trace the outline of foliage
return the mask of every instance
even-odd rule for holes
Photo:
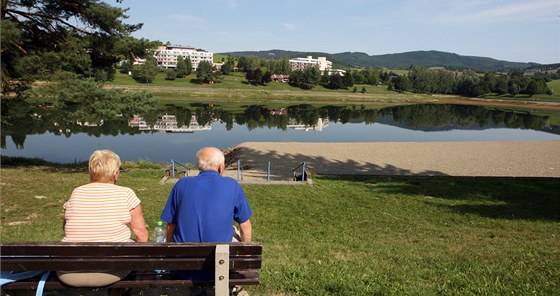
[[[164,72],[166,72],[166,78],[164,79],[169,80],[175,80],[178,76],[177,71],[174,69],[168,69]]]
[[[338,73],[335,73],[329,77],[329,82],[327,86],[328,88],[333,89],[346,89],[346,87],[344,84],[342,76]]]
[[[271,73],[268,71],[264,72],[259,68],[258,68],[254,70],[248,70],[245,77],[251,84],[256,85],[265,85],[273,80],[271,78]]]
[[[213,70],[215,70],[211,62],[205,61],[201,61],[198,65],[198,67],[196,71],[196,76],[199,83],[214,83],[221,82],[221,77]]]
[[[3,94],[10,94],[15,91],[18,96],[24,88],[15,88],[13,81],[27,85],[35,79],[47,79],[56,72],[65,71],[76,73],[84,77],[92,77],[98,80],[107,80],[112,78],[114,74],[113,65],[120,60],[116,45],[121,38],[140,28],[141,24],[131,25],[125,24],[122,20],[126,18],[126,10],[114,7],[97,0],[72,1],[66,0],[45,0],[19,1],[3,0],[1,16],[2,26],[2,40],[1,44],[2,58],[2,86]]]
[[[315,67],[308,67],[302,71],[300,70],[292,71],[289,77],[289,85],[296,86],[302,89],[307,90],[311,89],[315,86],[318,85],[321,79],[321,72]]]
[[[159,71],[159,68],[156,61],[154,57],[147,57],[145,64],[137,65],[133,67],[132,75],[133,79],[141,83],[151,83],[154,79]]]
[[[163,43],[160,41],[151,41],[147,39],[143,38],[137,39],[133,37],[129,36],[125,36],[118,39],[115,45],[116,52],[120,54],[122,58],[132,63],[135,59],[141,58],[145,59],[146,58],[153,55],[153,50]]]
[[[348,70],[346,71],[347,75],[344,75],[342,79],[343,81],[344,86],[347,88],[354,86],[355,82],[354,77],[354,75],[352,75],[352,71]]]
[[[546,83],[546,78],[542,76],[538,76],[526,77],[523,70],[515,70],[511,71],[507,74],[486,73],[482,76],[474,71],[464,71],[457,74],[447,70],[435,69],[429,69],[417,67],[411,67],[407,75],[400,75],[391,77],[389,87],[400,92],[409,90],[416,93],[433,94],[455,94],[472,97],[478,97],[490,93],[504,94],[508,93],[513,96],[519,93],[531,96],[539,94],[552,94]]]
[[[119,67],[119,72],[123,74],[127,74],[127,75],[132,72],[133,68],[133,63],[128,60],[124,60],[126,61],[122,61]]]
[[[223,75],[228,75],[234,70],[236,61],[235,57],[231,56],[227,56],[227,61],[222,65],[221,69],[220,69]]]
[[[72,114],[67,114],[68,120],[81,120],[83,121],[114,117],[120,115],[130,116],[154,107],[155,101],[151,99],[151,95],[147,94],[135,94],[127,93],[114,89],[103,89],[93,80],[78,79],[71,76],[65,76],[65,78],[59,78],[53,83],[42,86],[37,89],[37,93],[47,100],[54,102],[54,107],[64,110],[73,110]]]
[[[191,74],[192,74],[192,63],[189,56],[185,60],[182,56],[178,56],[177,61],[176,71],[178,79],[179,78],[183,78]]]

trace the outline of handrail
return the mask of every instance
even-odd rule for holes
[[[241,167],[241,163],[240,159],[238,159],[237,164],[237,180],[243,180],[243,174],[244,172],[242,168]]]
[[[175,178],[175,163],[176,163],[181,166],[185,168],[185,177],[188,177],[188,173],[190,170],[186,165],[179,162],[173,159],[171,160],[172,166],[171,172],[172,178]]]
[[[304,160],[299,166],[292,170],[292,173],[294,177],[294,181],[296,177],[296,170],[298,170],[301,166],[302,168],[301,182],[302,181],[304,181],[305,177],[306,162]]]

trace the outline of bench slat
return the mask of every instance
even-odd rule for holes
[[[16,258],[2,257],[2,270],[17,271],[46,270],[61,270],[68,271],[91,270],[145,270],[156,269],[179,270],[214,270],[214,261],[213,257],[203,258],[123,258],[121,257],[111,258]],[[257,269],[261,267],[261,257],[253,257],[235,258],[230,259],[230,269]]]
[[[110,285],[110,287],[117,288],[125,288],[129,287],[134,288],[147,288],[170,287],[190,287],[194,285],[213,285],[215,281],[195,281],[184,279],[170,273],[166,273],[162,275],[157,275],[152,272],[148,272],[144,273],[135,273],[114,284]],[[255,285],[259,284],[259,274],[257,270],[240,273],[231,273],[229,286],[242,285]],[[36,289],[38,284],[38,278],[33,279],[24,280],[8,284],[2,286],[2,290],[25,290]],[[60,282],[55,275],[51,274],[45,284],[45,289],[65,289],[69,287]]]
[[[215,243],[129,243],[71,243],[49,242],[2,242],[0,245],[1,255],[42,255],[57,256],[55,255],[70,256],[75,255],[80,257],[87,256],[106,256],[135,255],[145,257],[148,253],[151,256],[180,256],[185,254],[185,249],[188,248],[188,254],[192,256],[213,256],[215,249]],[[230,243],[230,254],[235,256],[248,255],[258,255],[262,254],[262,245],[259,243]]]

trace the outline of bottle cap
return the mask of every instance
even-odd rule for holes
[[[157,224],[157,226],[163,226],[163,222],[162,221],[158,221]]]

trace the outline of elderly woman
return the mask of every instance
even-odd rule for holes
[[[75,188],[70,198],[64,205],[64,242],[132,242],[131,235],[131,229],[134,234],[137,242],[148,242],[148,234],[139,199],[131,188],[115,185],[119,177],[119,171],[121,163],[119,156],[110,150],[96,150],[89,158],[89,169],[90,183]],[[61,281],[69,285],[79,287],[97,287],[109,285],[125,277],[129,272],[116,271],[98,272],[59,272],[58,275]]]

